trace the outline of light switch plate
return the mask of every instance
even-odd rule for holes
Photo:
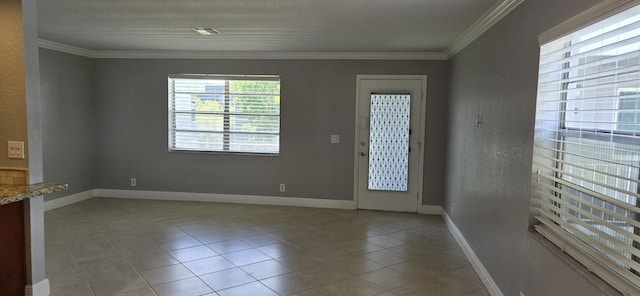
[[[25,158],[24,147],[24,142],[20,141],[8,141],[8,158],[15,159],[23,159]]]

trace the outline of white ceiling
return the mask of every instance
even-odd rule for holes
[[[38,0],[38,30],[40,39],[96,52],[125,51],[197,51],[230,52],[393,52],[416,53],[445,52],[479,20],[493,10],[502,9],[501,3],[515,1],[495,0],[208,0]],[[191,27],[214,27],[222,33],[212,36],[201,36],[192,31]]]

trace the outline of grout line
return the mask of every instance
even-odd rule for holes
[[[89,282],[85,273],[79,265],[75,257],[67,245],[67,243],[66,239],[64,240],[63,240],[65,247],[70,255],[75,266],[78,270],[82,276],[85,283],[90,289],[92,294],[95,296],[96,294],[92,286]]]

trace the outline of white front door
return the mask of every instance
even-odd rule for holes
[[[410,212],[417,212],[419,203],[421,203],[422,173],[424,130],[424,121],[426,90],[426,76],[412,75],[385,76],[379,75],[357,75],[357,103],[356,138],[355,191],[358,209],[367,209]]]

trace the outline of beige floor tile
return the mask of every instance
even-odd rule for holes
[[[281,243],[282,243],[281,238],[281,236],[277,234],[260,234],[262,235],[258,235],[246,237],[240,239],[255,248]]]
[[[316,287],[297,293],[291,295],[293,296],[333,296],[333,292],[329,290],[326,286],[318,286],[320,287]]]
[[[385,289],[370,282],[369,281],[359,277],[350,278],[328,284],[324,286],[329,292],[329,295],[342,296],[363,296],[376,295],[385,292]]]
[[[149,270],[141,273],[142,277],[152,286],[188,278],[196,276],[192,272],[182,265],[178,264]]]
[[[244,271],[256,279],[260,280],[272,277],[291,272],[291,270],[275,260],[270,260],[246,265],[239,267]]]
[[[109,276],[116,274],[135,272],[135,271],[124,258],[112,258],[110,259],[101,259],[89,261],[79,262],[78,264],[81,270],[88,279],[108,277]]]
[[[476,290],[464,295],[465,296],[490,296],[490,294],[486,289],[482,288],[477,290]]]
[[[233,268],[220,271],[199,276],[201,280],[205,282],[208,286],[214,289],[217,293],[218,291],[257,281],[255,279],[240,269],[238,268]]]
[[[260,247],[256,248],[263,253],[273,258],[279,258],[294,255],[304,251],[292,245],[287,243],[277,243],[279,244],[274,244]]]
[[[111,295],[115,296],[156,296],[156,294],[153,290],[153,289],[149,287],[144,287],[146,288],[142,288],[133,290],[118,292],[114,294]]]
[[[210,233],[214,228],[213,224],[210,224],[205,221],[199,220],[195,221],[191,221],[194,223],[187,223],[189,224],[181,223],[175,223],[175,225],[179,227],[182,231],[188,234],[193,237],[194,235]]]
[[[199,241],[189,236],[180,236],[182,237],[164,239],[155,241],[163,248],[168,251],[178,250],[181,249],[199,246],[203,245]]]
[[[219,271],[232,268],[236,266],[219,255],[212,257],[201,259],[184,263],[184,266],[188,268],[192,272],[196,275],[202,275]]]
[[[241,266],[255,263],[263,261],[271,260],[272,258],[259,251],[255,249],[247,249],[249,250],[237,251],[239,252],[228,253],[221,255],[223,257],[237,266]]]
[[[47,275],[51,282],[51,295],[95,296],[90,283],[99,295],[154,295],[147,285],[152,285],[158,295],[219,295],[199,278],[205,278],[225,296],[255,294],[257,289],[267,295],[274,292],[284,295],[298,293],[302,295],[424,295],[425,290],[434,295],[483,296],[489,295],[440,217],[400,213],[210,203],[93,198],[79,203],[45,212]]]
[[[416,280],[412,276],[400,273],[390,268],[384,268],[361,275],[360,277],[370,282],[387,290],[391,290],[408,285]]]
[[[393,237],[390,235],[381,235],[379,236],[371,237],[367,238],[368,242],[384,248],[389,248],[397,246],[404,244],[404,241]]]
[[[374,262],[368,259],[363,255],[358,255],[356,256],[348,256],[339,258],[328,264],[334,269],[343,271],[351,275],[357,275],[370,272],[376,270],[384,268],[384,266]]]
[[[309,289],[314,288],[314,285],[308,281],[305,277],[298,273],[294,272],[270,278],[260,281],[265,285],[280,295],[288,295],[304,291]]]
[[[209,286],[208,286],[199,279],[194,277],[195,278],[190,278],[176,281],[155,286],[152,287],[159,296],[198,296],[209,293],[213,292]]]
[[[225,254],[245,250],[253,248],[246,243],[240,240],[235,239],[233,240],[223,241],[221,242],[209,244],[206,246],[214,251],[219,254]]]
[[[238,286],[232,288],[218,291],[219,296],[254,296],[252,295],[259,296],[278,296],[278,294],[262,284],[258,282],[254,282]]]
[[[95,296],[88,283],[83,281],[81,282],[68,282],[61,285],[54,285],[52,282],[51,289],[51,296],[66,296],[70,295],[79,296]]]
[[[126,273],[117,273],[97,278],[87,278],[88,282],[96,296],[103,296],[116,295],[134,290],[143,289],[149,287],[145,281],[135,272],[128,272]]]
[[[303,253],[290,256],[283,257],[276,259],[276,260],[289,269],[293,271],[307,268],[327,263],[325,259],[318,257],[315,253],[311,252],[307,252]]]
[[[221,242],[230,240],[234,239],[232,235],[220,232],[208,232],[206,233],[192,234],[191,236],[198,241],[203,244],[209,244]]]
[[[162,267],[179,264],[180,262],[168,253],[158,253],[150,255],[130,257],[126,258],[129,263],[136,271],[140,272]]]
[[[199,246],[192,247],[181,249],[175,250],[170,252],[171,255],[177,259],[182,262],[187,262],[196,260],[211,257],[219,255],[207,247],[201,245]]]
[[[315,286],[318,286],[337,281],[345,279],[351,277],[353,274],[349,272],[344,268],[338,268],[333,264],[325,264],[327,265],[322,265],[305,269],[298,271],[304,278]]]
[[[386,267],[398,264],[407,261],[406,256],[399,254],[393,252],[387,249],[377,251],[368,253],[364,255],[368,259]]]

